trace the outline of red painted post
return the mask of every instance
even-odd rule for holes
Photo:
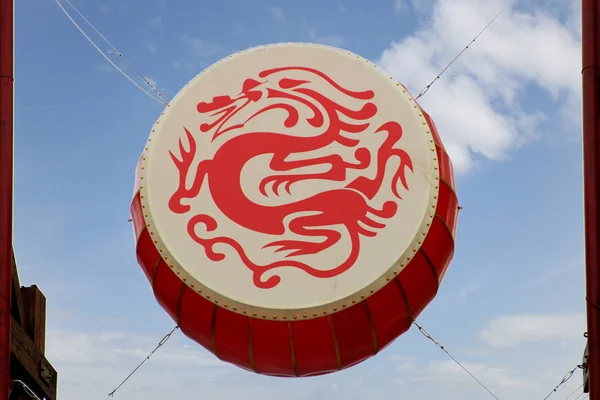
[[[10,380],[10,359],[12,261],[13,195],[13,104],[14,40],[14,0],[0,0],[0,400],[8,400]]]
[[[582,68],[583,104],[583,156],[585,229],[586,276],[586,292],[588,336],[588,362],[589,390],[590,400],[600,400],[600,123],[600,101],[600,70],[598,66],[600,59],[600,23],[600,0],[582,0]]]

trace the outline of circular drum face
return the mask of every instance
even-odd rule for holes
[[[238,313],[266,318],[313,318],[337,312],[375,293],[407,265],[425,238],[434,215],[438,190],[438,165],[433,137],[423,114],[406,89],[373,64],[355,54],[317,45],[288,44],[260,47],[232,55],[199,74],[178,95],[155,124],[142,159],[140,194],[147,228],[163,259],[189,287],[212,302]]]

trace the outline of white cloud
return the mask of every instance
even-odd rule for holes
[[[111,65],[107,63],[106,64],[102,64],[98,65],[95,67],[98,72],[107,73],[112,73],[116,72],[116,69]]]
[[[245,31],[243,26],[239,21],[235,21],[233,27],[234,32],[238,34],[242,34]]]
[[[524,12],[513,7],[507,10],[442,77],[420,101],[435,120],[458,172],[467,172],[477,161],[477,155],[496,161],[506,158],[510,150],[536,137],[538,124],[547,117],[538,110],[525,110],[520,101],[526,85],[535,84],[563,105],[567,100],[567,108],[562,112],[572,117],[578,113],[580,86],[580,44],[577,33],[576,15],[571,14],[566,24],[540,7],[536,11]],[[504,4],[499,0],[476,2],[468,0],[437,0],[433,8],[431,19],[415,34],[393,43],[382,54],[378,64],[410,88],[414,95],[430,82],[491,19]],[[568,5],[571,13],[577,8]]]
[[[487,344],[493,347],[500,348],[505,348],[514,347],[522,344],[545,341],[556,341],[559,345],[563,341],[580,339],[585,329],[585,318],[583,314],[577,314],[523,314],[497,317],[488,322],[482,331],[480,332],[479,337]]]
[[[221,50],[221,46],[208,42],[200,38],[194,37],[186,34],[182,36],[182,40],[191,47],[195,54],[201,57],[213,57]]]
[[[109,332],[88,333],[69,331],[49,331],[47,335],[47,357],[59,373],[59,390],[60,398],[75,399],[105,396],[121,382],[149,353],[156,345],[160,337],[149,335],[119,332]],[[209,381],[231,369],[228,365],[222,362],[197,345],[190,346],[181,333],[177,331],[168,343],[159,349],[129,382],[119,392],[117,398],[148,399],[142,393],[150,389],[154,390],[164,385],[184,386],[190,375],[183,372],[190,371],[202,375],[204,381]],[[91,397],[90,390],[98,394]],[[157,392],[156,399],[161,398]]]
[[[344,37],[335,34],[327,35],[318,35],[315,31],[311,30],[309,32],[309,37],[312,42],[336,47],[340,47],[344,46],[345,42]]]
[[[160,16],[156,16],[158,17],[151,18],[149,22],[149,25],[153,28],[159,28],[162,26],[163,22],[162,17]]]
[[[158,88],[158,84],[156,80],[147,76],[145,77],[150,84],[155,88]]]
[[[109,0],[109,1],[102,5],[100,9],[102,12],[107,13],[115,12],[121,14],[128,12],[130,9],[130,7],[128,3],[124,1],[120,0]]]
[[[274,7],[269,7],[268,6],[267,11],[274,21],[279,24],[284,24],[286,21],[286,17],[284,12],[283,9],[277,6],[272,6]]]
[[[152,54],[156,54],[157,52],[157,50],[153,44],[148,44],[147,47],[148,52],[150,52]]]
[[[491,365],[472,363],[462,363],[463,366],[472,373],[487,386],[492,387],[501,387],[505,389],[518,390],[529,390],[538,388],[538,386],[528,380],[517,377],[518,372]],[[433,361],[428,364],[426,368],[413,376],[410,380],[419,382],[428,381],[434,381],[439,384],[447,384],[462,385],[474,383],[471,377],[457,364],[451,360],[445,361]]]

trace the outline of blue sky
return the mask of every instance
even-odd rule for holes
[[[421,103],[432,116],[456,164],[458,193],[462,207],[455,258],[437,297],[418,321],[502,399],[543,398],[582,357],[585,330],[580,117],[580,20],[577,0],[516,1],[423,98]],[[59,394],[62,399],[103,398],[174,325],[156,303],[136,260],[128,210],[133,188],[134,168],[150,128],[162,110],[114,70],[75,29],[52,0],[16,2],[15,248],[22,285],[37,284],[48,297],[48,357],[59,372]],[[239,49],[280,41],[311,41],[340,46],[377,62],[417,94],[504,5],[501,1],[435,0],[293,2],[241,1],[206,2],[150,0],[72,1],[84,15],[170,98],[203,67]],[[486,398],[485,392],[430,342],[413,329],[378,356],[350,370],[321,378],[291,381],[252,375],[221,363],[178,333],[114,398],[145,399],[196,396],[219,398],[277,399],[285,394],[292,399],[437,398],[469,400]],[[579,372],[559,393],[564,397],[581,384]]]

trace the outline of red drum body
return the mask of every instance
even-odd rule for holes
[[[458,209],[452,166],[433,122],[403,86],[372,63],[352,53],[325,46],[309,44],[280,44],[258,47],[229,56],[197,75],[171,102],[154,126],[137,167],[136,188],[131,208],[139,262],[159,302],[186,335],[222,360],[260,374],[291,377],[317,375],[339,371],[372,357],[409,329],[411,323],[434,297],[453,255]]]

